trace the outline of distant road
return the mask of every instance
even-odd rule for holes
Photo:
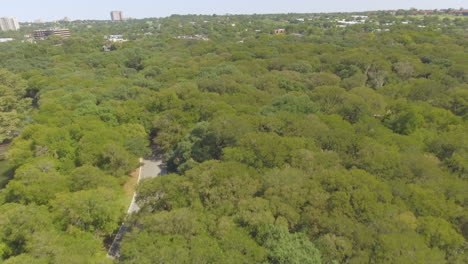
[[[139,171],[138,183],[141,179],[154,178],[158,176],[166,174],[166,170],[163,163],[161,159],[157,157],[150,159],[142,159],[140,160],[141,164]],[[134,193],[132,201],[126,214],[130,214],[136,212],[140,210],[139,206],[136,203],[136,193]]]
[[[138,182],[143,179],[154,178],[167,173],[166,169],[162,160],[160,156],[155,156],[148,159],[140,159],[140,166],[139,171]],[[120,244],[123,238],[124,234],[128,231],[128,227],[123,222],[116,236],[108,252],[108,257],[113,258],[118,258],[120,255]],[[140,207],[136,203],[136,193],[134,193],[133,198],[129,207],[127,214],[129,215],[140,210]]]

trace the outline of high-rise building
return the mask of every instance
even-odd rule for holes
[[[8,31],[12,30],[15,31],[20,29],[20,26],[17,19],[15,18],[7,17],[4,17],[0,18],[0,29],[3,31]]]
[[[48,30],[38,30],[34,31],[34,38],[37,40],[43,40],[52,35],[56,35],[60,36],[64,38],[67,38],[71,36],[69,29],[50,29]]]
[[[123,12],[121,11],[111,11],[111,17],[112,21],[122,21],[123,19]]]

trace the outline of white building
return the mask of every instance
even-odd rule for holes
[[[110,35],[108,36],[104,36],[104,40],[105,39],[111,42],[118,42],[120,43],[128,41],[122,37],[124,36],[122,35]]]
[[[347,21],[343,19],[341,20],[336,21],[341,24],[350,25],[361,24],[365,22],[361,21]]]
[[[194,40],[204,40],[206,41],[211,40],[206,36],[202,35],[198,35],[198,34],[196,35],[185,35],[177,36],[176,39]]]
[[[11,31],[16,31],[20,29],[20,26],[17,19],[15,18],[7,17],[3,17],[1,18],[0,19],[0,29],[3,31],[8,31],[13,30]]]
[[[0,38],[0,43],[2,43],[12,41],[15,39],[11,38]]]
[[[368,16],[366,16],[354,15],[351,17],[357,20],[367,20],[368,18]]]

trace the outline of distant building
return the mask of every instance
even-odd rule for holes
[[[64,38],[67,38],[71,36],[69,29],[49,29],[47,30],[38,30],[34,31],[34,38],[37,40],[43,40],[52,35],[55,35],[60,36]]]
[[[431,15],[435,14],[435,11],[433,10],[421,10],[420,9],[419,14],[424,15]]]
[[[354,15],[351,17],[357,20],[364,20],[368,19],[368,16],[360,15]]]
[[[284,29],[277,29],[273,32],[276,34],[283,34],[287,31]]]
[[[105,39],[111,42],[115,42],[122,43],[127,41],[129,41],[125,39],[124,40],[123,35],[111,35],[107,36],[104,36],[104,40]]]
[[[365,22],[366,21],[360,21],[362,20],[356,21],[348,21],[344,19],[340,20],[337,21],[337,22],[342,24],[349,25],[361,24]]]
[[[123,12],[121,11],[111,11],[111,17],[112,21],[122,21],[123,19]]]
[[[176,39],[194,40],[204,40],[206,41],[210,40],[207,36],[201,35],[180,35],[182,36],[177,36]]]
[[[3,31],[16,31],[20,29],[20,26],[17,19],[15,18],[7,17],[4,17],[0,18],[0,29]]]
[[[454,11],[453,10],[453,14],[463,16],[468,16],[468,9],[462,9]]]
[[[12,38],[0,38],[0,43],[12,41],[15,39]]]

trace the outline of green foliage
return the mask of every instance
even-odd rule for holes
[[[27,243],[34,236],[36,232],[39,232],[52,229],[52,220],[45,207],[42,207],[33,205],[29,206],[15,204],[9,203],[11,204],[6,204],[1,207],[0,221],[3,225],[0,225],[1,232],[2,258],[6,258],[20,254],[26,251]]]
[[[390,110],[391,112],[385,116],[384,123],[387,127],[391,129],[396,133],[407,135],[413,133],[414,131],[422,126],[424,122],[424,118],[418,111],[415,107],[401,105],[397,105],[394,109]]]
[[[397,10],[397,17],[380,11],[369,15],[366,23],[339,27],[338,20],[355,20],[350,14],[291,14],[210,16],[202,15],[175,16],[111,23],[100,21],[59,22],[60,26],[71,28],[73,37],[64,39],[54,37],[34,44],[17,41],[0,44],[0,143],[8,143],[8,153],[0,157],[0,173],[7,172],[0,185],[0,263],[109,263],[104,251],[123,218],[127,231],[122,242],[120,263],[466,263],[468,164],[468,108],[466,19],[449,15],[411,16],[416,10]],[[154,151],[162,153],[170,174],[138,182],[136,199],[141,211],[125,218],[123,184],[129,192],[128,175],[138,167],[138,158],[152,155]],[[39,27],[56,25],[25,24],[19,32],[8,32],[19,39]],[[128,42],[110,44],[102,36],[122,33]],[[211,40],[181,39],[176,36],[204,35]],[[286,28],[286,34],[272,34],[277,28]],[[102,51],[102,45],[110,46],[110,52]]]
[[[262,111],[263,114],[268,115],[274,114],[278,112],[288,112],[294,114],[309,114],[314,113],[318,111],[317,107],[307,96],[303,95],[299,96],[295,96],[291,94],[287,94],[278,98],[275,98],[271,105],[264,107]]]
[[[268,250],[268,258],[270,263],[280,264],[293,263],[300,263],[317,264],[322,263],[319,251],[313,245],[304,234],[298,233],[292,234],[286,229],[273,226],[267,226],[259,236],[259,240],[261,240],[261,244]]]
[[[212,131],[207,122],[201,122],[196,125],[189,134],[181,141],[177,145],[172,152],[169,153],[168,164],[169,168],[176,169],[180,172],[190,169],[200,162],[220,157],[221,153],[221,144],[222,139],[218,138],[214,131]]]
[[[47,204],[58,193],[68,189],[68,179],[59,173],[56,169],[57,164],[55,160],[44,158],[39,158],[28,163],[22,166],[16,170],[14,179],[10,181],[5,190],[6,196],[6,200],[9,202],[18,202],[27,204],[31,203],[40,204]]]
[[[319,72],[321,73],[313,73],[308,76],[308,81],[313,88],[321,86],[331,86],[339,84],[340,80],[341,79],[337,76],[331,73],[323,72]]]
[[[58,221],[67,229],[76,227],[84,231],[90,232],[94,232],[98,234],[110,234],[118,227],[121,213],[122,213],[123,209],[117,195],[114,190],[103,188],[99,188],[94,190],[85,190],[72,193],[64,193],[57,195],[56,199],[51,202],[53,208],[52,210],[57,213]]]
[[[282,167],[285,163],[290,161],[293,150],[300,149],[316,149],[314,142],[305,138],[281,137],[273,133],[256,133],[254,134],[247,134],[239,141],[239,147],[225,149],[224,158],[226,160],[232,160],[245,163],[257,168],[262,168],[264,167],[269,168]]]
[[[105,174],[103,171],[98,168],[87,165],[74,169],[70,174],[70,190],[74,192],[84,190],[90,190],[95,189],[99,187],[106,187],[112,189],[118,189],[118,184],[117,180],[113,177]]]
[[[442,219],[431,217],[420,217],[417,230],[424,235],[429,246],[432,247],[437,247],[449,251],[456,250],[461,247],[464,242],[464,238],[454,230],[450,223]]]
[[[18,135],[20,129],[23,125],[21,121],[25,119],[30,108],[31,100],[30,98],[26,98],[26,82],[18,76],[4,69],[0,68],[0,144],[6,140],[9,140]]]
[[[243,263],[260,262],[264,260],[265,255],[261,247],[247,235],[234,227],[229,227],[226,234],[220,237],[210,234],[207,230],[222,229],[219,227],[208,227],[210,220],[202,218],[198,213],[185,208],[183,209],[177,209],[170,212],[163,212],[155,214],[145,215],[138,219],[138,223],[134,228],[143,228],[144,230],[135,230],[128,234],[128,239],[126,239],[122,245],[121,261],[127,263]],[[149,243],[153,247],[147,247]],[[167,223],[171,223],[168,227]]]

